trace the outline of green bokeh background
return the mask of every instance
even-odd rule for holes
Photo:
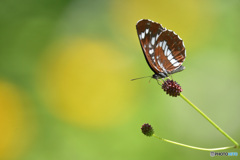
[[[240,143],[239,105],[240,76],[239,72],[240,48],[239,42],[240,32],[240,0],[225,1],[221,0],[203,1],[192,0],[150,1],[125,0],[121,1],[73,0],[1,0],[0,5],[0,160],[64,160],[68,159],[79,160],[126,160],[163,159],[210,159],[209,152],[192,150],[163,142],[153,138],[145,137],[141,132],[140,128],[143,123],[149,123],[154,127],[155,133],[161,137],[191,145],[202,147],[220,147],[232,145],[230,141],[221,134],[186,103],[180,98],[173,98],[166,95],[154,80],[148,83],[149,78],[131,82],[130,79],[153,74],[145,61],[135,29],[135,24],[139,19],[146,18],[159,22],[168,29],[174,30],[185,42],[187,57],[184,63],[186,70],[173,75],[173,79],[180,83],[183,88],[183,94],[201,109],[224,130]],[[227,159],[230,157],[214,157],[218,159]],[[239,150],[227,150],[232,151],[240,153]],[[235,160],[240,156],[230,158]]]

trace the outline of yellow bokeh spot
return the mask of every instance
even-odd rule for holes
[[[170,0],[172,1],[166,0],[167,1],[151,0],[148,1],[144,0],[125,0],[121,1],[112,1],[112,6],[111,4],[110,10],[112,18],[112,22],[115,26],[116,30],[130,36],[135,39],[137,38],[136,32],[136,28],[135,26],[138,20],[143,19],[150,19],[157,22],[161,24],[168,29],[173,30],[184,40],[187,49],[190,47],[197,46],[201,43],[205,43],[209,39],[210,33],[215,26],[214,25],[215,17],[212,13],[211,7],[209,7],[211,2],[206,1],[188,0]]]
[[[13,85],[7,82],[0,80],[0,159],[3,160],[13,159],[16,157],[20,156],[27,148],[26,148],[29,144],[33,137],[32,130],[33,132],[33,125],[29,124],[34,122],[33,119],[29,119],[27,105],[29,105],[26,100],[26,98],[23,93],[19,90]]]
[[[132,94],[131,89],[129,89],[130,82],[129,77],[126,77],[126,73],[129,66],[126,62],[122,53],[113,48],[111,42],[102,42],[95,40],[82,39],[55,45],[49,50],[46,59],[43,64],[41,77],[43,86],[42,90],[49,103],[49,106],[56,115],[69,122],[88,128],[95,128],[114,125],[114,123],[125,120],[129,113],[131,113],[132,107],[130,104]]]

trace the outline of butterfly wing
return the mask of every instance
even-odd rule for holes
[[[157,63],[155,51],[156,46],[156,42],[160,35],[165,29],[159,24],[149,20],[144,19],[139,21],[138,22],[136,26],[137,31],[137,35],[138,34],[141,46],[144,53],[144,55],[149,66],[153,71],[153,72],[157,74],[161,72],[163,72],[163,70]]]
[[[160,63],[162,63],[164,68],[165,70],[166,68],[167,73],[174,73],[174,70],[177,70],[182,64],[185,59],[186,55],[186,53],[183,41],[182,40],[179,36],[172,31],[167,30],[163,32],[162,33],[157,41],[156,49],[160,47],[164,54],[161,55],[161,59],[159,59]]]
[[[186,56],[185,49],[183,42],[179,36],[172,31],[164,29],[161,25],[152,21],[148,20],[140,20],[137,24],[137,31],[139,38],[141,46],[148,64],[153,71],[157,74],[163,73],[170,74],[183,70],[184,68],[182,65],[183,61],[184,61]]]

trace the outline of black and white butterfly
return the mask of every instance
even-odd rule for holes
[[[185,68],[182,64],[185,59],[186,55],[186,51],[182,39],[176,34],[173,31],[163,28],[161,24],[146,19],[142,19],[137,22],[136,26],[137,32],[143,52],[147,62],[149,66],[155,74],[151,77],[156,79],[168,77],[171,74],[184,70]]]

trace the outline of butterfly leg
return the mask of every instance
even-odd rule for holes
[[[164,78],[160,78],[162,79],[156,79],[158,84],[162,86],[162,85],[164,82]],[[159,83],[160,80],[161,83]]]
[[[149,80],[149,84],[150,82],[152,78],[150,78]]]
[[[160,85],[162,84],[160,84],[158,79],[156,79],[159,86]]]

